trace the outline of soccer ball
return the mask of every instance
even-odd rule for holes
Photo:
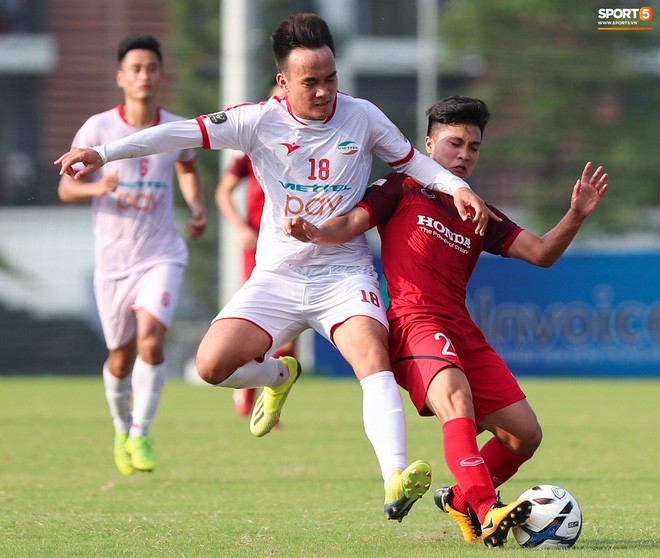
[[[525,525],[513,527],[512,532],[516,540],[522,547],[537,548],[568,548],[573,546],[580,536],[582,525],[582,513],[576,500],[568,491],[558,486],[550,485],[538,485],[524,492],[518,499],[523,500],[528,500],[532,503],[532,507],[529,519]]]

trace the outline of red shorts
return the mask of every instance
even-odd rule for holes
[[[470,319],[450,320],[437,315],[417,314],[400,317],[390,322],[390,356],[397,383],[408,392],[420,415],[432,417],[433,413],[426,405],[426,395],[431,381],[443,368],[456,367],[464,372],[471,388],[477,425],[487,415],[525,398],[517,381],[502,359],[488,343],[480,330]]]

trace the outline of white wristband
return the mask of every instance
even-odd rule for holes
[[[100,145],[98,146],[93,146],[92,149],[96,151],[99,155],[101,158],[103,166],[104,165],[108,162],[107,159],[105,145]]]

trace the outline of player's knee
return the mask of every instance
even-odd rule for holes
[[[198,351],[196,358],[196,365],[198,373],[201,379],[207,383],[214,385],[219,384],[227,378],[233,370],[231,371],[225,370],[220,364],[217,359],[213,358],[206,354]]]
[[[138,353],[143,361],[149,364],[158,364],[164,361],[164,351],[162,343],[156,336],[149,336],[139,340],[138,347]]]
[[[123,378],[131,373],[133,366],[134,356],[122,353],[123,352],[114,352],[109,355],[105,365],[112,375],[118,378]]]
[[[541,444],[543,435],[541,426],[537,422],[534,429],[532,429],[526,438],[525,443],[526,455],[533,455],[540,445]]]
[[[539,424],[535,423],[536,424],[530,424],[528,428],[517,437],[512,440],[511,449],[514,453],[530,457],[533,456],[540,445],[543,437],[542,430]]]

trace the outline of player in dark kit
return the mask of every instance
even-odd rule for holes
[[[466,542],[482,541],[488,546],[503,545],[511,527],[526,522],[532,505],[524,500],[502,505],[495,489],[515,474],[521,465],[533,455],[542,439],[541,426],[514,377],[471,318],[465,303],[467,283],[481,251],[519,259],[547,268],[561,256],[607,190],[606,177],[601,166],[591,174],[592,165],[588,162],[574,187],[568,212],[553,229],[541,237],[522,229],[491,205],[490,209],[502,220],[490,219],[484,237],[476,234],[472,222],[462,220],[448,195],[422,188],[406,175],[393,173],[373,184],[354,210],[316,227],[297,217],[286,222],[285,231],[299,240],[335,245],[378,224],[382,245],[382,257],[391,303],[388,313],[390,328],[390,354],[397,383],[407,390],[420,415],[435,416],[443,423],[444,459],[458,484],[437,490],[435,503],[459,524]],[[464,180],[470,176],[478,161],[483,131],[489,119],[488,109],[481,100],[454,96],[437,103],[428,111],[427,151],[433,159]],[[486,429],[494,435],[479,450],[476,436]]]

